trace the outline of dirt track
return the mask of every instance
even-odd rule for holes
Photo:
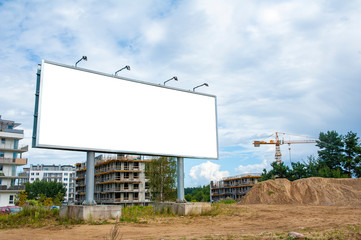
[[[300,232],[313,239],[333,239],[334,233],[343,234],[345,239],[361,239],[361,207],[339,206],[308,206],[286,205],[243,205],[233,204],[231,205],[223,205],[221,214],[214,216],[182,217],[168,217],[148,219],[146,223],[120,223],[120,230],[122,234],[122,239],[180,239],[184,238],[189,239],[279,239],[286,236],[289,231],[295,231]],[[57,239],[61,240],[80,239],[104,239],[114,225],[109,224],[105,225],[78,225],[67,228],[63,226],[50,227],[35,229],[18,229],[0,230],[0,239]]]

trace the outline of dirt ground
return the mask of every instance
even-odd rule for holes
[[[361,206],[318,206],[296,205],[273,205],[253,204],[247,205],[234,204],[230,205],[220,205],[222,209],[221,213],[214,216],[158,217],[144,220],[143,223],[120,223],[121,239],[285,239],[288,232],[293,231],[299,232],[311,239],[361,239]],[[110,239],[106,237],[115,224],[106,224],[104,225],[86,225],[58,226],[39,228],[5,229],[0,230],[0,239],[24,240],[27,239],[57,239],[61,240],[82,239]],[[335,238],[340,235],[343,238]]]

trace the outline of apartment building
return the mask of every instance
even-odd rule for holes
[[[30,168],[24,168],[22,175],[26,175],[30,183],[33,183],[35,181],[39,181],[44,180],[49,182],[52,181],[61,182],[66,189],[66,193],[64,197],[64,203],[69,204],[74,203],[75,191],[75,166],[71,165],[48,165],[42,164],[32,165],[31,163]]]
[[[243,196],[257,183],[259,178],[261,177],[261,173],[251,173],[249,174],[245,174],[224,178],[221,180],[215,182],[211,181],[210,186],[210,198],[211,202],[215,202],[229,198],[237,201]]]
[[[97,204],[118,204],[125,205],[134,204],[147,205],[150,201],[150,195],[147,184],[147,180],[145,176],[145,163],[150,160],[145,160],[143,156],[123,155],[117,155],[105,157],[101,155],[96,157],[95,161],[95,182],[94,199]],[[85,180],[86,170],[86,163],[76,163],[76,204],[81,204],[85,199],[85,188],[86,184]]]
[[[27,158],[22,158],[22,154],[28,151],[28,146],[19,144],[24,137],[24,130],[14,129],[21,124],[10,120],[1,119],[1,114],[0,117],[0,206],[15,206],[15,198],[19,191],[24,189],[24,187],[20,185],[22,179],[27,177],[17,175],[17,167],[22,166],[27,164]]]

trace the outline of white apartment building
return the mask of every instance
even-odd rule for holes
[[[75,180],[75,166],[71,165],[43,165],[45,164],[32,165],[31,163],[30,168],[24,168],[24,171],[28,177],[30,184],[37,180],[39,181],[44,180],[49,182],[52,181],[61,182],[66,189],[67,190],[64,199],[64,203],[69,204],[74,202],[75,183],[74,178]]]
[[[19,191],[24,189],[24,187],[20,185],[22,179],[26,178],[26,176],[17,176],[17,166],[27,165],[27,158],[22,158],[22,154],[28,151],[28,145],[23,146],[19,145],[20,140],[24,138],[24,134],[23,130],[14,129],[21,124],[13,122],[15,121],[1,119],[1,114],[0,117],[0,206],[15,206],[15,198]]]

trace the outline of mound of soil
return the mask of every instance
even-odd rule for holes
[[[340,179],[328,178],[312,177],[310,178],[297,180],[292,182],[286,179],[266,180],[268,181],[261,182],[256,185],[240,200],[240,204],[287,204],[310,205],[317,205],[350,206],[361,206],[361,178],[355,179]]]

